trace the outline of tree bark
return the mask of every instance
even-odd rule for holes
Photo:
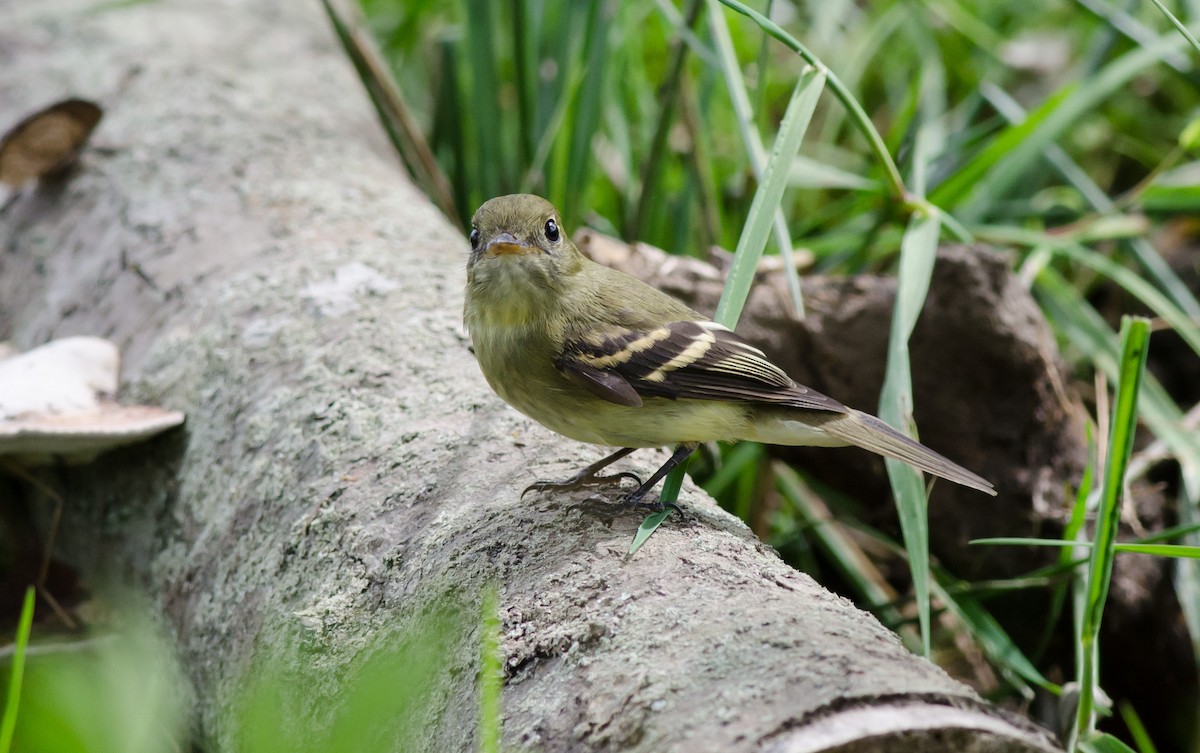
[[[1045,732],[989,706],[933,665],[909,653],[876,621],[784,564],[734,519],[689,485],[682,498],[690,519],[669,521],[635,557],[624,556],[640,517],[582,501],[583,495],[519,496],[533,479],[563,477],[597,456],[598,450],[564,442],[502,405],[481,379],[460,324],[465,240],[405,179],[316,3],[168,0],[92,13],[92,0],[7,1],[0,11],[0,95],[8,119],[69,94],[98,99],[108,112],[69,182],[22,194],[0,220],[0,332],[23,349],[65,334],[95,334],[115,339],[125,352],[126,398],[187,411],[186,429],[149,446],[121,451],[85,468],[54,471],[68,501],[58,552],[85,572],[106,571],[139,582],[162,608],[195,686],[199,733],[219,751],[236,748],[228,713],[237,700],[237,682],[254,651],[285,634],[299,637],[307,661],[335,670],[366,649],[374,631],[415,621],[438,592],[477,593],[489,581],[499,582],[507,679],[503,697],[505,742],[539,751],[1054,750]],[[475,736],[475,636],[468,634],[445,660],[444,701],[423,739],[426,750],[467,750]],[[633,465],[644,473],[658,460],[643,453]],[[322,687],[293,689],[300,696],[330,694]]]

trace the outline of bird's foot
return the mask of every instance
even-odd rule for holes
[[[670,510],[678,513],[681,518],[686,520],[687,516],[683,508],[675,503],[664,503],[657,498],[653,501],[635,500],[630,499],[631,494],[622,499],[617,501],[594,496],[589,496],[582,502],[595,504],[611,510],[620,510],[631,509],[643,511],[651,514],[660,513],[664,510]]]
[[[658,496],[651,500],[643,499],[650,490],[639,484],[639,488],[627,495],[621,500],[620,505],[624,507],[643,510],[653,513],[657,513],[666,510],[671,510],[677,513],[682,517],[686,517],[683,508],[673,502],[663,502]]]
[[[643,482],[639,476],[631,472],[622,472],[606,475],[600,475],[586,468],[583,472],[563,481],[538,481],[525,488],[521,496],[522,498],[531,491],[539,493],[550,491],[570,491],[593,486],[606,486],[617,485],[627,479],[632,481],[640,488]]]

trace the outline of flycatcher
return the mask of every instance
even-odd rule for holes
[[[526,489],[572,488],[630,478],[639,484],[625,499],[625,504],[661,509],[660,503],[642,501],[649,491],[701,442],[750,440],[779,445],[858,446],[954,482],[994,495],[992,484],[901,433],[874,416],[855,410],[796,382],[736,334],[640,280],[588,260],[566,235],[555,206],[534,195],[507,195],[484,202],[472,219],[464,317],[483,374],[494,391],[510,405],[553,431],[575,440],[623,448],[561,483],[539,482]],[[679,446],[670,460],[644,483],[632,473],[598,476],[599,471],[637,448]]]

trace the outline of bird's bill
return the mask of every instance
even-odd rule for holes
[[[490,239],[485,248],[487,254],[495,256],[525,254],[534,253],[537,249],[532,245],[518,239],[510,233],[503,232]]]

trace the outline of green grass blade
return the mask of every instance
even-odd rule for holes
[[[951,209],[975,201],[974,196],[984,194],[986,177],[1003,162],[1019,155],[1031,159],[1029,154],[1019,151],[1023,144],[1036,143],[1040,147],[1047,145],[1056,132],[1043,124],[1049,122],[1053,125],[1052,117],[1075,90],[1074,83],[1054,94],[1021,121],[1010,126],[1001,132],[976,155],[935,188],[929,198],[935,204]],[[971,212],[959,211],[960,218],[971,218]],[[1041,141],[1034,142],[1034,135],[1042,134]]]
[[[770,115],[767,95],[770,70],[769,64],[770,60],[771,40],[770,36],[764,32],[759,40],[758,51],[755,61],[755,100],[754,111],[758,127],[766,129]],[[766,0],[764,14],[769,18],[773,10],[774,0]]]
[[[637,531],[626,556],[634,555],[672,512],[672,508],[665,508],[646,517]],[[664,481],[660,499],[665,505],[676,501],[683,482],[690,457],[682,462],[677,468],[668,475]]]
[[[1181,309],[1193,318],[1200,318],[1200,303],[1188,287],[1147,239],[1138,237],[1128,240],[1128,246],[1143,267]],[[1117,209],[1116,205],[1079,165],[1058,144],[1050,144],[1043,153],[1046,158],[1072,186],[1076,188],[1092,208],[1105,215],[1114,213]],[[998,87],[985,85],[982,90],[986,99],[1010,122],[1017,123],[1024,121],[1026,114],[1017,101]]]
[[[1157,749],[1149,735],[1144,724],[1131,703],[1122,700],[1118,705],[1118,710],[1130,734],[1137,747],[1137,753],[1157,753]]]
[[[1163,56],[1180,47],[1178,36],[1158,39],[1152,46],[1138,48],[1118,58],[1084,81],[1070,83],[1050,97],[1021,123],[1006,128],[979,153],[934,190],[928,198],[936,205],[954,209],[959,219],[978,220],[1019,181],[1029,178],[1029,165],[1041,156],[1045,149],[1069,128],[1078,124],[1084,114],[1103,102],[1136,75],[1161,60]]]
[[[473,212],[481,196],[477,188],[472,186],[469,169],[470,145],[466,136],[468,125],[464,121],[462,100],[464,93],[456,76],[448,73],[441,78],[435,94],[431,148],[438,152],[443,163],[450,161],[451,187],[453,197],[459,212]],[[438,44],[438,54],[442,70],[449,72],[456,71],[463,67],[459,56],[460,40],[452,38],[442,38]],[[470,215],[466,215],[459,220],[465,225],[469,222]]]
[[[1077,674],[1080,692],[1074,733],[1079,740],[1089,737],[1095,728],[1095,695],[1098,683],[1097,646],[1103,611],[1110,586],[1116,539],[1125,484],[1125,472],[1132,450],[1137,423],[1137,403],[1148,351],[1150,331],[1148,319],[1124,316],[1121,331],[1121,354],[1119,376],[1113,408],[1108,447],[1087,582],[1086,598],[1082,617],[1080,638],[1081,664]]]
[[[1116,543],[1114,547],[1116,552],[1137,553],[1163,557],[1195,559],[1200,559],[1200,546],[1159,544]]]
[[[633,556],[673,511],[669,508],[653,513],[645,518],[638,529],[626,555]],[[665,500],[667,494],[665,487],[661,497]],[[667,481],[672,480],[669,475]],[[675,493],[677,499],[678,490]]]
[[[1091,178],[1083,168],[1078,165],[1062,147],[1055,143],[1050,143],[1042,154],[1069,184],[1076,188],[1091,207],[1106,213],[1115,208],[1115,204],[1107,195]],[[1007,92],[991,83],[985,82],[981,86],[981,93],[986,101],[993,106],[1010,125],[1019,125],[1025,122],[1028,116],[1023,107]]]
[[[862,176],[857,172],[843,169],[828,163],[798,154],[790,169],[789,184],[794,187],[825,189],[831,188],[836,189],[867,191],[878,191],[880,186],[877,182]]]
[[[1094,438],[1091,423],[1086,428],[1088,453],[1085,467],[1075,494],[1070,516],[1063,532],[1064,538],[1073,543],[1081,538],[1079,534],[1087,519],[1087,502],[1093,491],[1096,470]],[[1035,658],[1044,655],[1054,639],[1057,626],[1068,597],[1073,595],[1073,580],[1062,579],[1055,582],[1050,595],[1050,603],[1040,639],[1033,654]],[[1062,572],[1076,572],[1077,564],[1082,564],[1082,560],[1076,561],[1077,547],[1068,544],[1059,551],[1056,564],[1050,567]]]
[[[667,146],[670,130],[676,122],[675,115],[676,107],[681,94],[682,80],[688,47],[682,36],[672,42],[666,76],[659,90],[657,120],[647,158],[643,166],[639,197],[630,222],[626,229],[626,235],[629,240],[636,240],[642,236],[642,230],[651,213],[651,207],[659,197],[660,189],[659,185],[663,164],[670,152]],[[704,5],[703,0],[689,0],[688,14],[685,23],[689,29],[697,24]]]
[[[801,73],[782,121],[769,159],[751,205],[715,316],[717,322],[731,328],[735,327],[749,292],[774,219],[778,212],[788,181],[791,165],[810,122],[817,101],[825,85],[826,77],[815,68],[810,68]]]
[[[900,430],[909,425],[913,402],[908,341],[925,300],[936,254],[939,230],[938,218],[926,215],[914,215],[902,240],[896,299],[889,342],[887,365],[880,403],[880,418]],[[890,459],[885,462],[896,500],[897,508],[912,575],[925,657],[930,655],[930,633],[927,501],[922,475],[909,465]]]
[[[887,623],[897,624],[902,616],[891,605],[897,596],[858,545],[853,542],[830,517],[827,505],[817,499],[813,502],[817,495],[801,478],[796,471],[783,462],[776,461],[772,463],[778,487],[783,497],[815,538],[818,545],[839,572],[855,589],[865,603]]]
[[[1095,366],[1113,380],[1118,378],[1119,353],[1116,347],[1116,336],[1097,311],[1085,300],[1052,268],[1044,268],[1037,274],[1035,289],[1044,311],[1057,330],[1085,353]],[[1147,375],[1142,389],[1142,401],[1140,407],[1144,420],[1156,436],[1163,440],[1183,467],[1185,479],[1194,476],[1200,468],[1200,440],[1194,433],[1181,430],[1182,413],[1160,383],[1151,375]]]
[[[826,75],[831,91],[849,112],[853,124],[867,139],[871,152],[884,170],[894,199],[905,200],[907,194],[899,170],[887,149],[884,140],[875,128],[873,122],[842,81],[802,44],[778,25],[754,9],[737,0],[718,0],[723,4],[735,11],[750,18],[766,32],[800,55],[803,59]]]
[[[1175,591],[1179,600],[1195,655],[1200,657],[1200,563],[1185,561],[1177,564],[1174,575]],[[1200,525],[1200,507],[1187,477],[1189,471],[1185,468],[1182,474],[1179,508],[1180,522],[1186,526]],[[1200,535],[1193,531],[1184,535],[1183,541],[1193,546],[1200,546]]]
[[[586,202],[587,183],[591,169],[593,140],[599,124],[605,95],[605,74],[608,68],[604,63],[608,50],[608,38],[614,9],[606,3],[588,3],[588,11],[584,24],[585,42],[581,54],[585,60],[581,83],[576,96],[569,142],[566,172],[566,200],[562,206],[565,216],[579,217]]]
[[[539,99],[536,78],[537,56],[537,25],[540,21],[536,14],[530,12],[530,0],[509,0],[509,16],[513,48],[513,80],[517,103],[518,127],[518,164],[524,167],[529,165],[536,150]]]
[[[716,56],[730,97],[736,122],[753,170],[761,185],[765,178],[767,159],[761,137],[755,125],[755,119],[749,96],[733,46],[732,37],[724,15],[717,0],[708,0],[710,26],[714,40]],[[772,219],[776,242],[785,261],[789,291],[798,317],[803,318],[804,312],[803,300],[793,256],[793,246],[790,231],[781,209],[777,209]]]
[[[752,472],[764,456],[762,444],[754,442],[740,442],[730,448],[728,452],[722,454],[722,462],[720,467],[708,480],[703,487],[710,496],[717,498],[736,482],[743,473]]]
[[[463,0],[463,11],[466,29],[467,66],[471,83],[470,107],[468,111],[468,121],[471,134],[479,149],[475,161],[477,174],[473,176],[484,199],[502,194],[504,164],[507,158],[501,144],[500,131],[495,125],[494,119],[501,110],[499,99],[499,85],[496,74],[498,62],[493,39],[492,3],[488,0]],[[481,112],[491,112],[491,117],[478,117]]]
[[[1125,543],[1119,542],[1113,545],[1115,552],[1147,554],[1154,556],[1195,559],[1200,559],[1200,546],[1163,544]],[[1060,547],[1065,546],[1079,546],[1090,548],[1095,545],[1091,542],[1074,541],[1066,539],[1045,539],[1018,537],[994,537],[971,540],[969,544],[994,545],[1048,546]]]
[[[1097,30],[1096,36],[1105,38],[1104,46],[1110,44],[1116,31],[1138,45],[1145,46],[1153,44],[1158,37],[1158,31],[1140,20],[1125,9],[1107,0],[1075,0],[1079,5],[1106,22],[1110,28]],[[1190,63],[1187,58],[1180,50],[1164,56],[1164,62],[1181,73],[1188,74],[1190,70]],[[1129,4],[1129,9],[1137,8],[1136,4]]]
[[[912,435],[911,416],[914,404],[908,343],[928,292],[937,251],[940,223],[937,215],[918,213],[911,217],[902,239],[896,293],[884,380],[880,398],[880,417],[893,426]],[[929,549],[928,542],[927,495],[922,474],[907,464],[889,459],[884,462],[893,490],[914,588],[923,653],[928,658],[931,650]],[[941,129],[921,128],[918,132],[913,158],[913,179],[917,196],[923,195],[927,158],[939,145]]]
[[[414,180],[430,197],[448,219],[459,220],[453,191],[412,111],[378,51],[357,21],[358,17],[346,17],[344,8],[336,6],[331,0],[323,0],[323,6],[333,29],[360,78],[386,133],[409,170]]]
[[[682,13],[668,0],[655,0],[655,6],[672,27],[673,32],[680,37],[696,57],[712,68],[718,68],[720,64],[717,59],[715,52],[697,36],[687,23]]]
[[[911,14],[911,6],[894,4],[887,6],[874,6],[881,13],[873,17],[870,24],[855,42],[852,50],[843,56],[836,66],[839,80],[847,92],[863,89],[865,79],[877,68],[879,60],[886,59],[889,53],[882,51],[894,44],[908,22]],[[815,136],[815,142],[823,145],[837,142],[846,120],[853,115],[848,108],[840,110],[832,107],[822,120],[820,131]],[[889,139],[883,141],[885,152],[889,155],[897,153],[897,147],[910,122],[904,111],[905,106],[896,106],[892,118]],[[888,190],[894,190],[895,186],[889,186]]]
[[[14,643],[15,651],[12,658],[8,689],[2,719],[0,719],[0,753],[9,753],[16,726],[23,681],[26,654],[31,630],[35,600],[35,589],[31,586],[26,590]]]
[[[243,671],[224,721],[235,735],[231,751],[287,751],[295,753],[368,753],[429,749],[430,729],[450,703],[453,669],[447,658],[478,650],[479,608],[459,600],[457,593],[448,589],[443,597],[431,602],[416,594],[422,606],[393,615],[397,621],[364,637],[351,658],[335,657],[302,641],[300,624],[293,622],[264,626],[252,660]]]
[[[1086,753],[1138,753],[1118,739],[1106,733],[1102,733],[1094,737],[1079,743],[1078,749]]]
[[[1187,41],[1197,53],[1200,53],[1200,42],[1176,16],[1159,0],[1150,0],[1168,19],[1176,29]]]
[[[1032,696],[1024,686],[1025,682],[1036,685],[1050,692],[1058,693],[1059,687],[1045,678],[1019,648],[995,618],[975,598],[954,598],[941,581],[954,579],[943,573],[940,577],[932,579],[932,587],[939,600],[963,623],[990,660],[1009,680],[1016,687],[1025,691],[1026,696]]]

